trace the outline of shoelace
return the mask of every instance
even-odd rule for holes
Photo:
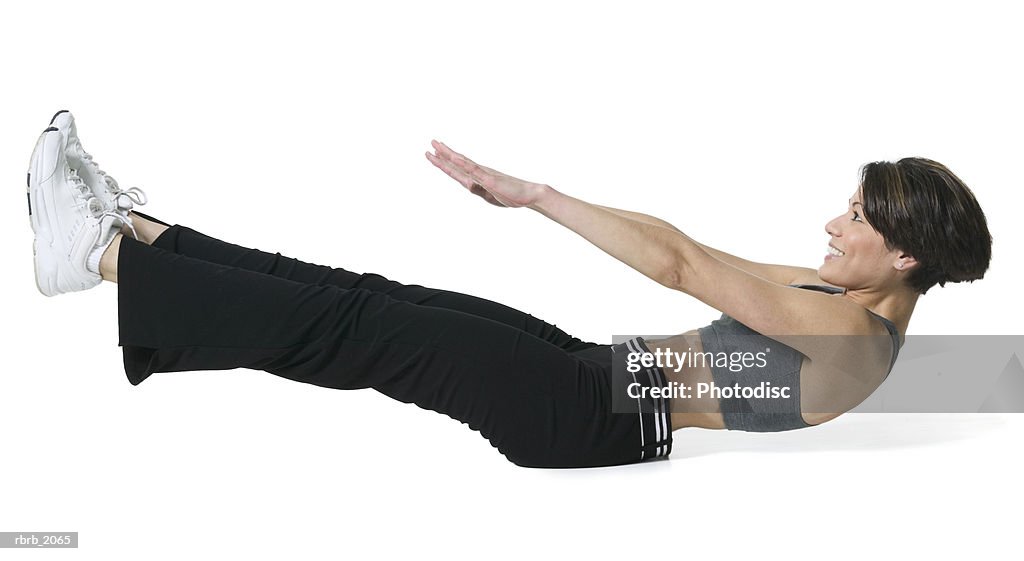
[[[126,190],[122,190],[117,184],[116,180],[106,174],[103,177],[108,186],[108,190],[114,195],[115,200],[122,196],[126,197],[134,203],[134,204],[143,205],[147,203],[148,199],[144,191],[137,187],[132,187]]]
[[[132,187],[128,189],[121,189],[115,179],[102,170],[94,160],[92,155],[84,151],[80,141],[76,141],[77,150],[82,160],[88,165],[92,167],[99,176],[103,178],[107,186],[107,190],[111,193],[115,201],[121,196],[125,196],[134,203],[140,205],[144,205],[148,202],[148,198],[144,192],[138,187]]]
[[[66,176],[75,189],[75,194],[82,202],[76,203],[76,207],[86,207],[90,213],[94,216],[103,210],[103,205],[94,195],[91,189],[79,175],[76,169],[69,166],[66,169]]]
[[[76,196],[83,201],[76,204],[76,207],[86,207],[91,214],[102,223],[104,217],[109,216],[128,227],[135,239],[139,239],[133,225],[131,218],[119,208],[115,210],[104,210],[103,204],[94,195],[90,187],[78,174],[77,170],[68,166],[66,176],[76,190]]]

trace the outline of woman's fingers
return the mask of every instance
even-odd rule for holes
[[[438,155],[453,162],[463,170],[471,175],[478,176],[485,172],[483,168],[465,156],[451,149],[441,142],[432,139],[432,145],[438,153]]]
[[[437,152],[439,156],[452,161],[456,161],[460,159],[468,161],[468,158],[456,152],[448,147],[442,142],[432,139],[431,144]]]
[[[465,187],[472,193],[479,196],[492,205],[503,207],[508,206],[503,204],[471,177],[459,169],[454,168],[452,163],[446,160],[443,160],[436,155],[426,152],[425,155],[433,164]]]
[[[479,171],[483,171],[498,176],[506,176],[508,175],[489,167],[477,163],[460,153],[456,152],[440,141],[432,140],[432,144],[437,152],[439,156],[445,157],[459,163],[466,167]]]
[[[437,160],[441,162],[440,167],[468,188],[475,184],[489,186],[493,181],[493,175],[488,175],[489,168],[484,168],[463,155],[452,150],[443,143],[432,139],[431,144],[435,147],[436,155],[427,155],[433,161]]]
[[[495,170],[477,164],[465,156],[454,151],[439,141],[432,140],[431,144],[435,149],[435,154],[425,152],[426,158],[465,187],[472,193],[482,198],[491,204],[501,207],[516,206],[507,204],[492,192],[500,178],[516,180]]]
[[[476,181],[465,172],[450,161],[441,158],[427,151],[425,154],[428,160],[458,182],[469,190]]]
[[[489,203],[498,206],[506,206],[500,202],[477,182],[460,170],[453,167],[452,163],[446,160],[442,160],[437,156],[428,152],[424,152],[427,159],[474,194],[481,197]]]

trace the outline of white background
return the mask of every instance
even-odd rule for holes
[[[370,391],[340,393],[246,370],[158,374],[136,388],[125,380],[117,338],[116,285],[49,299],[36,292],[23,184],[32,144],[56,109],[73,111],[85,149],[125,187],[139,184],[152,198],[144,211],[222,239],[311,261],[486,297],[525,310],[582,338],[607,344],[614,334],[672,334],[707,324],[718,312],[655,284],[538,213],[493,207],[468,193],[424,159],[433,137],[487,165],[592,202],[646,212],[667,220],[700,241],[752,259],[817,267],[825,253],[824,223],[845,209],[863,162],[920,155],[945,163],[971,187],[985,209],[995,241],[991,270],[979,283],[936,288],[920,301],[908,334],[1019,334],[1022,128],[1021,19],[1006,3],[858,2],[841,7],[817,2],[581,3],[524,2],[162,3],[53,2],[6,4],[0,43],[5,102],[0,110],[0,168],[8,194],[3,198],[5,366],[0,381],[0,531],[79,531],[81,546],[76,552],[32,552],[32,558],[163,559],[190,557],[318,558],[443,555],[451,558],[622,557],[886,558],[914,553],[947,559],[1018,552],[1022,419],[1015,415],[849,415],[819,428],[767,435],[691,429],[676,432],[672,460],[623,467],[563,471],[518,469],[466,425]]]

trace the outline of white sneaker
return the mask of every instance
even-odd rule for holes
[[[135,204],[144,205],[147,201],[146,193],[137,187],[122,190],[115,179],[99,168],[91,154],[85,152],[77,133],[77,127],[72,114],[67,110],[60,110],[51,118],[50,126],[56,128],[63,136],[63,148],[69,167],[73,168],[92,190],[95,197],[101,201],[105,209],[122,215],[124,223],[134,232],[129,212]]]
[[[29,215],[35,237],[33,244],[36,283],[39,290],[46,296],[87,289],[98,285],[102,280],[98,273],[88,270],[86,263],[94,249],[107,247],[121,227],[120,215],[106,209],[89,187],[68,164],[63,148],[67,141],[56,127],[50,127],[45,130],[38,139],[31,157],[27,178]]]

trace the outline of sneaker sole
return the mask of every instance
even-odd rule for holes
[[[41,181],[49,178],[56,170],[45,170],[42,155],[48,139],[51,143],[57,139],[51,133],[58,132],[55,127],[45,129],[38,139],[31,156],[27,180],[27,193],[30,221],[35,236],[33,242],[34,268],[36,285],[40,292],[47,296],[53,296],[58,293],[56,285],[57,263],[54,253],[54,230],[51,218],[46,211],[47,206],[44,201],[48,195],[52,201],[52,193],[46,193]]]

